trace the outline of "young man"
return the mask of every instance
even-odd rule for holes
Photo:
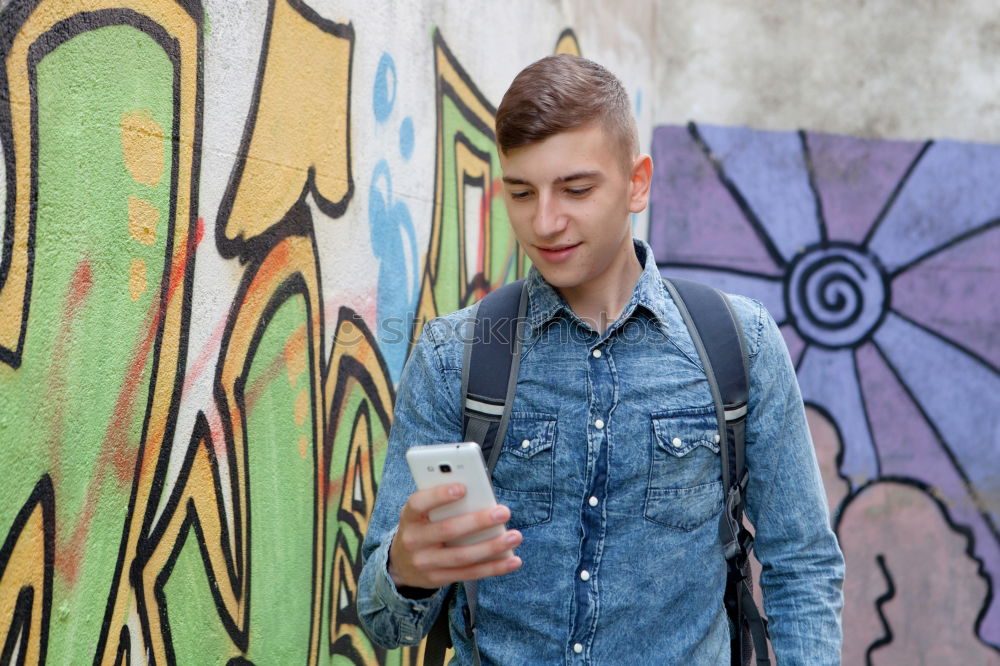
[[[385,648],[418,643],[432,626],[451,582],[478,580],[477,634],[483,664],[729,664],[729,623],[722,601],[727,572],[718,531],[723,496],[716,416],[706,376],[681,317],[663,285],[648,244],[631,238],[630,214],[645,210],[651,181],[652,159],[639,153],[634,119],[622,84],[601,66],[578,57],[554,56],[531,65],[516,77],[498,109],[496,124],[506,203],[515,236],[533,263],[528,280],[529,305],[511,421],[492,480],[501,508],[430,523],[427,512],[463,496],[460,484],[415,492],[403,455],[409,446],[462,440],[461,378],[465,310],[428,323],[402,375],[384,475],[363,550],[366,561],[359,582],[358,614],[370,636]],[[839,664],[842,557],[829,526],[826,502],[792,366],[775,323],[758,302],[731,297],[745,337],[750,367],[749,414],[746,421],[747,513],[757,532],[756,548],[774,652],[781,666]],[[457,663],[473,663],[459,591],[449,616]],[[443,542],[505,522],[508,530],[491,540],[471,546],[447,547]]]

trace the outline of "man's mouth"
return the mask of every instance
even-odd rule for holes
[[[536,246],[542,258],[550,262],[560,262],[572,255],[574,250],[581,244],[577,243],[556,245],[547,247],[541,246]]]

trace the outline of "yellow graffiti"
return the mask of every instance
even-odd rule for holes
[[[499,170],[495,142],[495,108],[487,101],[447,46],[440,34],[435,34],[437,141],[434,208],[429,245],[424,266],[412,340],[416,340],[426,322],[437,316],[469,305],[505,282],[525,275],[529,263],[509,229],[504,206],[494,204],[499,192]],[[560,36],[555,47],[555,53],[581,54],[574,31],[566,29]],[[458,268],[456,279],[449,279],[454,265]],[[469,199],[477,192],[479,201]],[[454,106],[458,112],[448,112]]]
[[[158,309],[160,336],[148,401],[147,416],[135,469],[140,472],[133,480],[132,503],[126,520],[117,573],[112,575],[106,627],[111,628],[101,637],[102,646],[118,641],[137,605],[128,580],[129,569],[138,552],[142,523],[154,489],[153,469],[165,448],[168,419],[174,399],[175,378],[178,371],[185,292],[192,189],[191,168],[195,160],[194,152],[199,72],[199,26],[179,3],[162,0],[79,0],[71,4],[56,0],[39,2],[20,25],[4,61],[9,92],[10,153],[7,158],[13,166],[13,217],[7,220],[12,226],[13,245],[7,278],[0,293],[0,345],[15,352],[13,365],[20,363],[20,346],[29,303],[28,280],[32,272],[30,251],[34,222],[32,156],[37,150],[33,119],[37,113],[29,73],[33,69],[32,48],[43,40],[67,39],[75,32],[98,28],[84,21],[69,30],[66,23],[81,14],[104,12],[110,22],[126,23],[140,16],[160,27],[177,46],[176,92],[173,125],[177,138],[174,149],[178,164],[187,166],[171,176],[174,217],[166,288]],[[145,185],[156,185],[164,174],[163,131],[145,113],[138,112],[124,115],[120,126],[124,163],[134,178]],[[147,289],[145,265],[133,262],[129,288],[133,299]],[[111,664],[119,648],[110,646],[103,654],[102,662]]]
[[[156,585],[163,585],[174,552],[180,548],[189,525],[187,512],[179,510],[190,504],[205,537],[202,550],[206,572],[215,589],[224,625],[230,630],[234,644],[243,651],[247,646],[247,606],[249,602],[249,509],[246,416],[240,381],[253,351],[254,336],[270,305],[290,280],[301,280],[311,314],[306,331],[289,339],[284,356],[312,359],[307,365],[291,364],[289,368],[300,367],[312,376],[311,386],[321,386],[320,312],[317,261],[310,238],[289,237],[277,243],[251,276],[244,292],[238,296],[239,309],[229,323],[223,347],[227,350],[221,366],[217,385],[225,433],[225,458],[235,464],[229,487],[221,491],[235,500],[230,513],[225,512],[226,502],[216,489],[221,484],[217,461],[213,453],[218,443],[209,442],[207,433],[197,431],[192,439],[190,476],[178,480],[170,505],[177,508],[163,517],[163,535],[149,546],[152,556],[143,568],[143,593],[149,613],[148,624],[155,639],[150,647],[159,664],[166,656],[163,619],[155,602]],[[324,528],[322,495],[317,491],[314,504],[314,571],[320,571]],[[315,663],[318,653],[321,580],[314,580],[311,628],[310,663]],[[325,425],[321,391],[311,396],[315,433],[324,433]],[[326,479],[322,456],[315,456],[316,489],[321,488],[319,479]]]
[[[278,304],[294,293],[304,305],[303,326],[287,338],[280,355],[294,397],[290,412],[275,420],[279,429],[306,428],[280,444],[287,460],[304,459],[314,481],[311,492],[311,588],[288,591],[309,600],[307,664],[327,663],[336,654],[359,664],[422,664],[425,645],[386,653],[365,637],[356,617],[357,581],[361,568],[361,543],[367,531],[385,457],[394,399],[392,382],[374,336],[354,312],[342,308],[326,364],[320,267],[307,197],[329,218],[342,215],[353,194],[349,115],[354,37],[352,25],[325,20],[298,0],[271,0],[256,89],[239,153],[215,223],[217,247],[224,256],[239,256],[248,266],[225,322],[211,404],[200,406],[192,432],[175,433],[187,347],[197,208],[192,177],[199,169],[202,25],[198,4],[179,0],[42,0],[25,12],[3,63],[9,89],[8,148],[10,208],[6,231],[11,242],[0,294],[0,372],[13,372],[20,362],[29,300],[34,221],[32,156],[37,154],[37,116],[28,73],[33,46],[61,35],[70,21],[101,14],[101,21],[79,21],[79,30],[139,21],[163,33],[174,68],[173,122],[160,124],[142,107],[121,114],[118,128],[122,164],[139,189],[128,200],[127,231],[134,250],[164,242],[169,249],[163,281],[149,257],[131,259],[128,281],[130,299],[158,298],[149,318],[155,337],[148,394],[140,396],[145,411],[137,457],[120,462],[131,503],[120,533],[115,570],[106,572],[107,598],[100,636],[89,636],[78,654],[54,656],[102,664],[175,662],[166,600],[164,590],[182,548],[193,538],[220,621],[225,655],[206,655],[206,660],[250,653],[251,568],[278,566],[283,562],[250,562],[251,514],[247,377],[259,340]],[[452,290],[463,304],[525,271],[526,262],[494,205],[497,170],[492,130],[494,111],[437,35],[435,39],[436,100],[447,99],[480,134],[470,140],[459,130],[446,135],[439,115],[432,236],[421,288],[421,322],[453,307]],[[53,509],[60,491],[46,475],[12,527],[0,555],[0,646],[15,645],[28,664],[44,662],[51,607],[55,530]],[[171,220],[146,198],[143,187],[170,187]],[[456,262],[457,280],[439,270],[442,262]]]
[[[582,54],[575,34],[571,29],[567,29],[559,36],[554,52],[555,55],[563,54],[581,56]]]
[[[353,311],[343,308],[337,328],[326,386],[327,403],[330,407],[328,422],[334,427],[326,441],[332,457],[343,460],[340,465],[331,464],[331,520],[335,521],[328,606],[332,610],[328,619],[329,653],[347,656],[355,665],[380,663],[374,647],[359,625],[356,612],[357,580],[361,570],[361,544],[368,527],[377,489],[377,481],[385,455],[394,397],[388,373],[374,337]],[[404,647],[397,655],[401,663],[416,664],[417,649]]]
[[[21,510],[0,552],[0,619],[13,618],[10,628],[20,652],[18,663],[36,664],[44,662],[45,637],[48,630],[46,597],[51,595],[51,571],[45,570],[52,567],[52,543],[49,537],[54,529],[52,512],[51,483],[46,476],[36,486],[32,495]],[[0,645],[9,644],[12,635],[0,640]]]
[[[170,37],[177,40],[180,49],[176,127],[179,140],[176,147],[179,164],[190,165],[194,163],[193,138],[196,121],[195,106],[198,76],[197,35],[198,28],[179,3],[167,0],[78,0],[71,4],[59,0],[44,0],[36,5],[19,28],[6,55],[4,66],[8,85],[9,117],[12,153],[8,158],[14,165],[11,191],[16,193],[13,203],[13,218],[7,222],[13,226],[11,254],[5,282],[0,286],[0,347],[9,351],[9,363],[15,367],[19,364],[24,328],[27,322],[28,278],[31,272],[29,247],[31,243],[33,186],[31,157],[34,152],[32,118],[36,114],[29,77],[32,47],[63,21],[82,13],[106,10],[126,10],[147,18],[167,31]],[[123,115],[121,127],[126,166],[137,181],[155,185],[159,182],[163,169],[163,131],[141,112]],[[186,218],[190,209],[191,185],[189,173],[179,173],[175,184],[174,201],[177,219]],[[179,236],[172,245],[176,249],[186,247],[187,224],[175,224]],[[166,318],[171,321],[180,316],[179,299]],[[168,393],[172,384],[168,375],[161,384]]]
[[[348,150],[350,77],[354,34],[351,25],[325,21],[300,4],[294,6],[283,0],[272,1],[269,38],[264,47],[264,64],[254,116],[247,125],[248,133],[221,216],[226,240],[232,241],[253,239],[279,223],[310,186],[320,209],[330,215],[341,215],[353,191]]]
[[[437,131],[434,206],[429,245],[423,272],[415,326],[412,339],[416,339],[426,322],[442,313],[449,312],[469,304],[491,288],[492,280],[498,278],[502,284],[510,266],[515,277],[523,275],[525,259],[508,230],[505,219],[495,219],[492,204],[495,192],[495,138],[494,129],[495,109],[485,98],[453,55],[440,35],[435,34],[435,48]],[[458,109],[465,127],[490,145],[489,153],[472,145],[469,138],[449,123],[450,116],[446,107],[454,104]],[[467,228],[469,202],[466,196],[467,183],[481,190],[477,230]],[[503,266],[494,265],[493,243],[501,236],[505,236]],[[458,268],[457,280],[443,279],[443,267]],[[468,247],[470,237],[477,239],[477,247]],[[476,271],[470,269],[470,255],[475,258]],[[446,164],[453,164],[453,171],[448,174]]]
[[[136,182],[153,187],[159,184],[164,168],[164,132],[148,111],[137,111],[129,114],[123,114],[120,127],[124,162],[129,173]]]
[[[135,258],[130,262],[129,283],[129,292],[131,300],[137,301],[147,288],[147,268],[145,262],[140,258]]]
[[[128,200],[128,223],[129,235],[138,242],[144,245],[152,245],[156,239],[156,228],[159,221],[159,209],[147,201],[138,197],[130,196]]]

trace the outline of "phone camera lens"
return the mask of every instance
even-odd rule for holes
[[[439,468],[442,473],[449,473],[453,470],[449,464],[441,464],[440,463]]]

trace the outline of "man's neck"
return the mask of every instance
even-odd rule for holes
[[[643,272],[643,267],[638,260],[631,240],[623,249],[621,259],[613,264],[612,268],[595,281],[572,288],[559,290],[575,314],[599,333],[603,333],[621,314],[628,303],[637,283]]]

